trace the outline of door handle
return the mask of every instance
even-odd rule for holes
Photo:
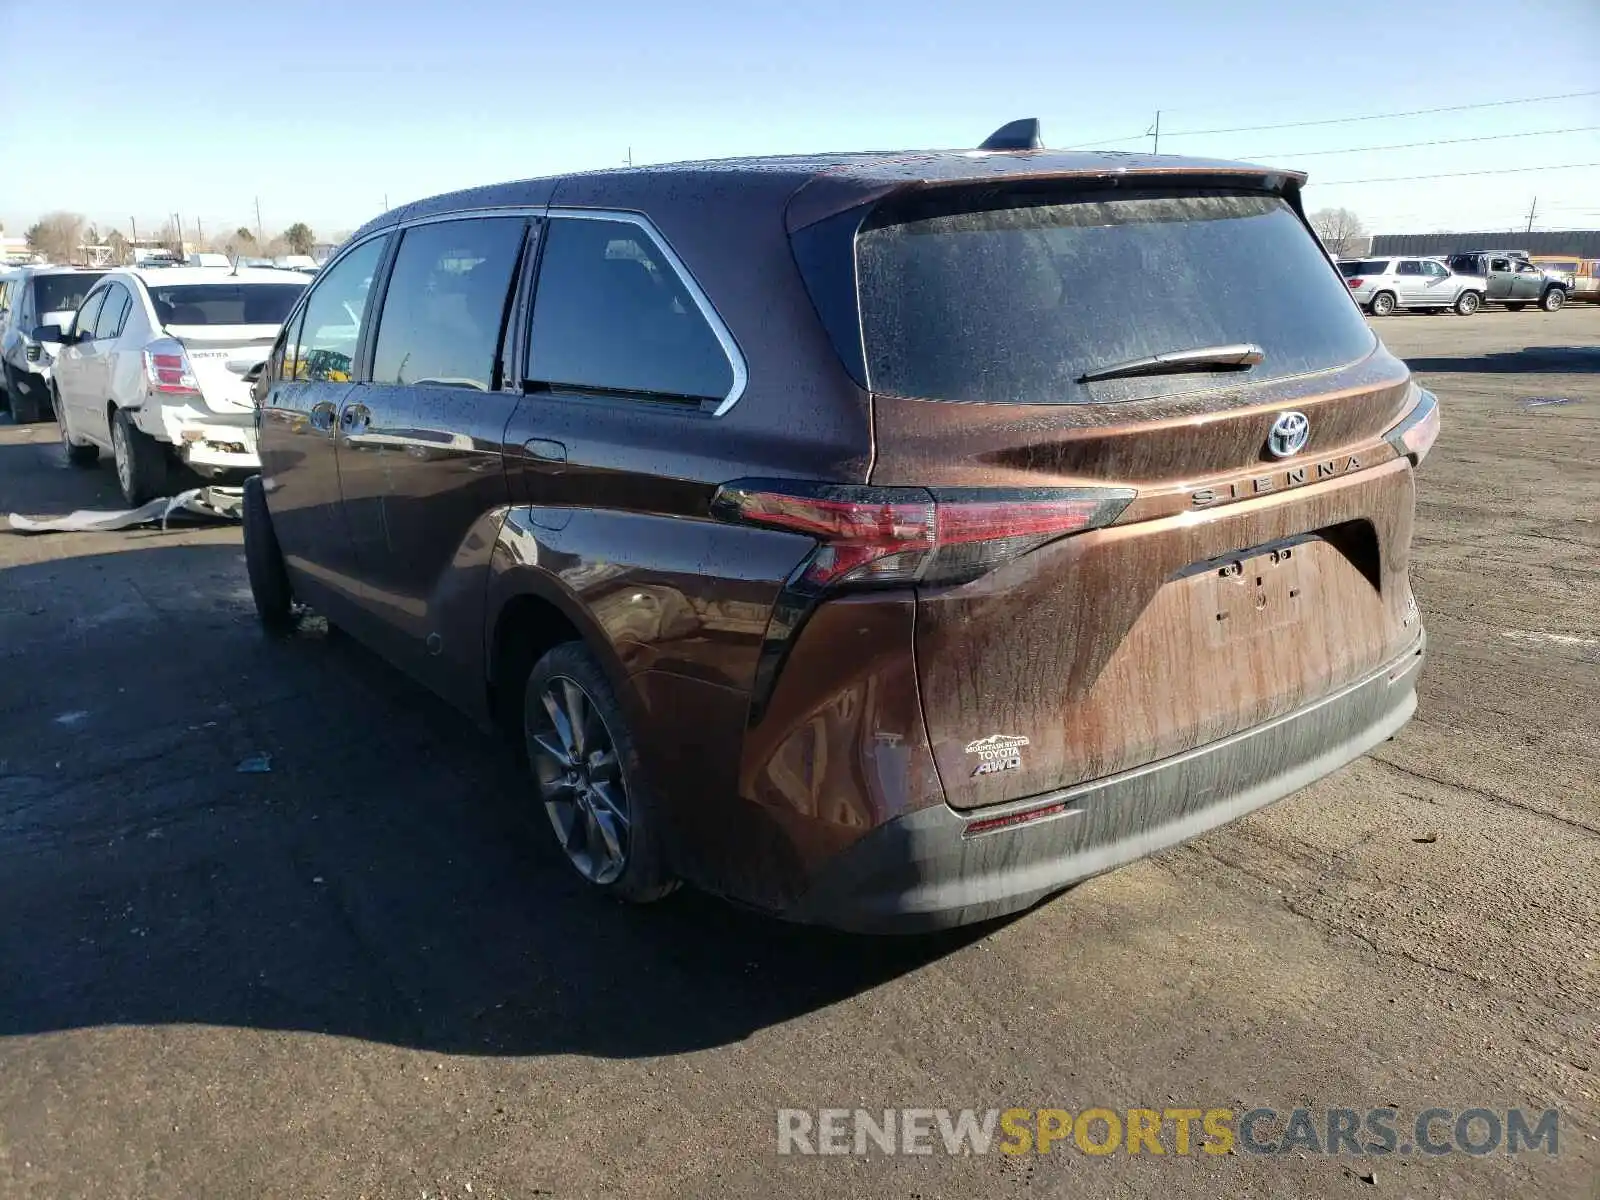
[[[357,403],[345,406],[340,415],[340,426],[348,435],[355,435],[365,432],[370,423],[371,413],[367,406]]]
[[[564,463],[567,458],[566,447],[561,442],[545,439],[529,439],[523,443],[522,449],[525,456],[530,459],[541,462]]]

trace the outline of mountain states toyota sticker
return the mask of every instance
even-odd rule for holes
[[[965,747],[965,753],[979,755],[979,762],[971,774],[975,777],[1011,770],[1020,769],[1022,765],[1021,748],[1029,744],[1028,737],[1002,734],[997,733],[971,742]]]

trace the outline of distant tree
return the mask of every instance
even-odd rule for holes
[[[30,250],[51,262],[68,263],[75,258],[82,243],[86,220],[82,215],[63,211],[56,211],[45,215],[26,231],[25,237]]]
[[[118,266],[126,263],[128,258],[128,242],[119,231],[113,229],[105,236],[105,244],[111,249],[111,261]]]
[[[100,236],[96,226],[90,223],[84,235],[84,243],[88,245],[100,245]]]
[[[289,247],[291,252],[297,254],[309,254],[315,243],[315,236],[312,230],[302,222],[296,222],[287,228],[282,235],[284,241]]]
[[[231,241],[242,246],[247,245],[254,246],[256,239],[251,230],[246,227],[239,227],[234,233]]]
[[[1356,214],[1344,208],[1317,210],[1309,218],[1312,227],[1330,253],[1337,255],[1355,252],[1358,248],[1357,243],[1365,234],[1364,225]]]

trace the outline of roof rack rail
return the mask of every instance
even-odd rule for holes
[[[1035,118],[1024,118],[1011,121],[999,128],[980,144],[978,149],[988,151],[1028,150],[1043,148],[1039,120]]]

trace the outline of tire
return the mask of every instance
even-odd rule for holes
[[[256,475],[247,479],[244,485],[242,511],[245,560],[252,596],[260,623],[269,634],[279,635],[288,632],[294,628],[293,592],[267,504],[260,476]]]
[[[667,895],[678,886],[667,869],[663,852],[660,810],[648,785],[629,726],[603,668],[584,644],[574,640],[552,648],[531,667],[524,687],[523,734],[536,803],[543,807],[556,848],[593,891],[633,903],[650,903]]]
[[[1384,317],[1392,315],[1396,310],[1396,300],[1393,294],[1388,292],[1379,292],[1372,298],[1371,307],[1372,315]]]
[[[1525,307],[1525,303],[1521,302],[1506,302],[1505,307],[1512,312],[1521,312]]]
[[[31,372],[20,371],[7,362],[4,368],[6,387],[9,396],[13,420],[17,425],[43,422],[47,417],[44,392],[45,386],[43,378]]]
[[[1565,290],[1557,286],[1547,289],[1540,301],[1540,307],[1547,313],[1560,310],[1565,305],[1566,297]]]
[[[63,412],[59,394],[52,381],[51,390],[52,409],[67,463],[72,466],[85,468],[94,466],[98,462],[99,448],[92,443],[78,444],[71,437]]]
[[[111,424],[113,455],[122,496],[129,507],[138,507],[165,493],[168,479],[168,461],[163,447],[136,427],[126,410],[117,409]]]
[[[1475,315],[1481,308],[1482,298],[1478,293],[1466,291],[1459,296],[1454,305],[1454,310],[1458,315],[1467,316]]]

